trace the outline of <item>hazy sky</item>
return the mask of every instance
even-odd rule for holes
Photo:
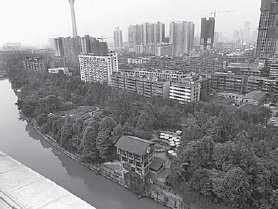
[[[160,21],[166,23],[166,35],[168,34],[169,22],[174,21],[193,21],[195,24],[195,32],[199,33],[200,29],[200,17],[209,17],[214,10],[219,11],[216,17],[216,31],[222,31],[224,36],[231,36],[234,30],[243,28],[244,21],[251,21],[251,28],[255,30],[258,26],[260,11],[260,4],[261,0],[76,0],[75,5],[75,10],[77,22],[78,35],[82,36],[87,34],[97,37],[113,37],[113,28],[117,26],[123,30],[124,40],[127,40],[127,29],[128,25],[146,22],[153,22]],[[52,37],[67,36],[72,36],[70,9],[68,0],[1,0],[0,11],[0,25],[1,29],[0,36],[0,44],[8,42],[19,42],[30,45],[36,44],[37,45],[48,44],[48,38]],[[220,13],[223,11],[230,11],[234,12]],[[112,42],[112,39],[107,40]]]

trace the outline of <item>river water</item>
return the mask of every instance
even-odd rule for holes
[[[17,98],[11,87],[9,80],[0,80],[0,151],[4,152],[8,155],[61,186],[92,205],[99,209],[167,209],[163,206],[147,198],[137,199],[137,196],[128,190],[105,178],[98,175],[66,156],[43,140],[41,136],[26,121],[21,119],[15,103]]]

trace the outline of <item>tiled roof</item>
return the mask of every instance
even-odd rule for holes
[[[148,147],[153,144],[152,142],[133,136],[122,136],[118,141],[115,146],[119,149],[132,153],[139,155],[141,155],[145,154]]]
[[[165,162],[165,160],[157,157],[154,157],[154,159],[150,165],[150,169],[155,171],[158,172],[161,168]]]
[[[265,98],[266,94],[265,92],[259,91],[253,91],[244,96],[244,99],[252,99],[260,101],[261,100],[264,98]]]

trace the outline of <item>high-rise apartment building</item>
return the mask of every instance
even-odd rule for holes
[[[243,35],[243,39],[245,42],[249,42],[251,37],[251,29],[250,31],[251,27],[251,21],[245,21],[244,24]]]
[[[261,12],[259,25],[258,34],[256,53],[257,58],[258,57],[271,57],[275,54],[278,53],[278,35],[277,37],[278,31],[277,25],[278,11],[278,1],[276,0],[262,0],[261,3]]]
[[[87,35],[83,37],[79,37],[74,38],[70,37],[62,37],[56,38],[54,39],[55,51],[55,55],[64,58],[66,58],[69,63],[72,64],[77,65],[79,60],[78,56],[82,54],[103,55],[107,55],[108,51],[108,47],[106,42],[102,42],[93,37]]]
[[[145,45],[155,43],[163,43],[165,40],[165,24],[160,22],[154,23],[147,23],[149,22],[142,24],[130,25],[128,29],[128,40],[130,51],[135,51],[136,46],[143,45]]]
[[[81,42],[80,37],[73,38],[71,37],[58,37],[60,38],[55,38],[55,54],[56,56],[65,57],[68,61],[70,64],[74,64],[74,65],[78,64],[78,57],[81,53]]]
[[[121,48],[123,47],[123,43],[122,30],[118,29],[120,28],[118,27],[114,29],[114,48],[117,49]]]
[[[118,70],[118,59],[116,54],[114,53],[110,53],[105,56],[84,55],[80,55],[79,58],[80,70],[81,80],[85,82],[97,82],[104,83],[106,82],[110,84],[111,82],[111,77],[113,72],[117,72]]]
[[[209,19],[203,18],[201,18],[201,32],[200,43],[203,47],[203,49],[212,49],[213,47],[214,41],[215,23],[215,18],[211,17]]]
[[[182,21],[184,22],[171,22],[170,25],[170,43],[174,44],[173,45],[173,54],[176,56],[181,56],[185,54],[190,54],[193,48],[194,42],[194,32],[195,24],[192,22]]]
[[[92,37],[88,35],[81,37],[81,50],[82,54],[86,54],[97,55],[107,55],[108,51],[108,47],[106,42],[100,41],[94,37]]]

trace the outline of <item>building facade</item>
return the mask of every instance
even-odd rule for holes
[[[33,58],[28,58],[28,59],[23,61],[24,66],[25,70],[39,72],[47,72],[46,62],[45,59],[41,58],[36,58],[37,57]]]
[[[278,37],[277,35],[278,31],[277,27],[278,11],[278,1],[274,0],[261,0],[261,12],[259,24],[257,43],[256,54],[257,57],[271,57],[278,52],[278,43],[277,45]]]
[[[128,76],[132,76],[144,78],[155,80],[165,80],[173,82],[179,82],[183,80],[184,78],[192,76],[188,74],[184,74],[183,72],[165,71],[152,71],[142,70],[138,69],[140,70],[121,70],[120,73]]]
[[[152,162],[153,162],[154,156],[154,143],[151,142],[137,137],[131,136],[122,136],[115,145],[117,149],[118,158],[119,160],[127,170],[133,171],[137,173],[143,178],[149,173],[149,167]]]
[[[69,71],[68,67],[61,67],[57,68],[50,68],[49,67],[48,72],[52,74],[57,74],[62,73],[68,76],[72,75],[71,74]]]
[[[81,80],[85,82],[95,82],[106,83],[104,82],[110,83],[111,81],[111,77],[113,72],[117,72],[118,70],[118,59],[116,54],[115,53],[111,53],[105,56],[84,55],[80,55],[79,58],[80,70]]]
[[[270,64],[270,68],[269,77],[271,78],[278,79],[278,55],[274,55],[273,61],[271,65]]]
[[[257,106],[262,105],[266,97],[266,93],[261,91],[252,91],[250,92],[243,97],[243,104],[249,104]]]
[[[246,84],[246,80],[245,76],[240,75],[236,75],[227,73],[215,73],[211,75],[211,89],[220,92],[230,92],[242,94],[244,93]]]
[[[208,49],[212,49],[213,47],[214,41],[215,23],[215,18],[211,17],[209,19],[203,18],[201,18],[201,30],[200,43],[204,50]]]
[[[74,37],[76,38],[68,37],[58,37],[60,38],[55,38],[55,55],[61,57],[65,57],[71,65],[72,64],[77,65],[78,63],[78,57],[81,53],[82,48],[81,45],[81,41],[80,37]]]
[[[117,49],[121,48],[123,47],[123,43],[122,30],[118,29],[120,28],[118,27],[114,29],[114,38],[113,36],[114,40],[114,48]]]
[[[169,98],[177,101],[182,104],[189,102],[198,101],[200,100],[200,95],[201,85],[199,81],[187,81],[189,82],[171,83],[170,88],[170,93]]]
[[[137,77],[138,76],[128,76],[121,74],[116,73],[112,75],[112,77],[111,86],[119,90],[130,92],[147,97],[152,97],[159,96],[165,98],[169,98],[169,95],[170,81],[158,81],[150,79]]]
[[[135,52],[137,46],[137,52],[140,45],[146,45],[150,44],[163,43],[165,40],[165,24],[160,22],[154,23],[147,23],[149,22],[141,24],[131,25],[130,25],[128,29],[128,40],[129,48],[131,52]]]
[[[248,76],[247,88],[248,92],[255,91],[259,90],[264,92],[270,95],[278,96],[278,79],[273,79],[262,77],[250,76],[249,78]]]
[[[181,56],[185,54],[190,54],[193,49],[194,41],[194,32],[195,24],[192,22],[182,21],[184,22],[171,22],[170,25],[170,43],[174,44],[173,45],[173,55],[176,56]]]

